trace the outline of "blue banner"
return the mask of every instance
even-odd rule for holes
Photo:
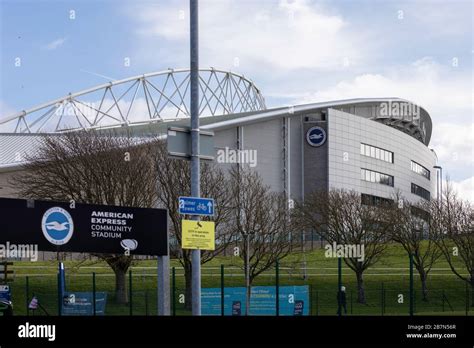
[[[246,306],[246,287],[235,287],[233,288],[224,288],[224,315],[244,315]],[[201,307],[202,315],[221,315],[221,288],[201,288]]]
[[[283,286],[279,287],[279,314],[284,316],[303,315],[309,315],[309,286]],[[271,316],[276,315],[276,290],[274,286],[256,286],[251,288],[249,315],[266,315]],[[224,315],[245,315],[246,301],[246,287],[229,287],[224,289]],[[202,315],[221,315],[221,288],[202,288],[201,295]]]
[[[62,311],[62,315],[79,316],[83,315],[86,316],[90,316],[94,315],[93,310],[93,292],[65,292],[63,295]],[[107,296],[107,292],[96,292],[96,315],[104,315]]]

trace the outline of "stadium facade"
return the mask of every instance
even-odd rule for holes
[[[216,151],[243,153],[253,151],[256,160],[249,165],[258,171],[272,190],[285,192],[289,200],[300,200],[315,190],[335,188],[354,190],[362,194],[363,200],[368,203],[390,198],[398,191],[409,201],[428,200],[438,197],[440,176],[436,153],[429,146],[432,130],[432,122],[427,110],[406,100],[395,98],[365,98],[324,102],[274,108],[267,108],[260,92],[251,81],[240,75],[213,69],[204,69],[200,74],[208,73],[211,78],[201,78],[201,129],[214,132]],[[40,142],[43,134],[88,129],[115,128],[119,131],[126,131],[134,136],[165,135],[169,126],[186,126],[189,122],[186,105],[187,91],[183,90],[189,77],[184,70],[170,70],[165,72],[145,75],[104,85],[58,99],[0,121],[0,124],[16,124],[9,133],[0,134],[0,197],[16,197],[15,188],[9,184],[9,179],[20,170],[25,158],[32,155]],[[174,81],[175,91],[162,88],[155,81],[153,86],[163,95],[167,95],[167,105],[161,106],[153,100],[156,115],[152,115],[148,105],[149,119],[134,123],[126,119],[116,103],[115,118],[112,114],[113,105],[106,111],[100,111],[107,91],[126,84],[142,83],[146,94],[147,79],[167,76],[177,80],[178,73],[183,73],[182,83]],[[33,129],[33,124],[39,124],[42,117],[58,116],[68,103],[78,109],[69,118],[79,120],[78,111],[90,125],[79,122],[78,127],[60,128],[66,117],[63,111],[54,127],[48,127]],[[92,108],[97,111],[93,122],[83,114],[88,104],[81,100],[82,108],[78,108],[80,95],[87,99],[89,94],[98,91],[105,93],[100,106]],[[170,104],[176,108],[176,117],[161,118],[157,109],[170,111]],[[97,121],[109,117],[120,122],[105,125]],[[43,116],[34,116],[34,113],[50,109]],[[218,87],[211,86],[213,74]],[[127,115],[134,113],[130,104]],[[226,92],[233,85],[235,92]],[[177,95],[180,101],[170,102]],[[225,167],[233,163],[219,163]]]

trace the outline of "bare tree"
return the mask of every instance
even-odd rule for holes
[[[150,155],[153,151],[153,143],[138,143],[135,139],[123,136],[116,136],[112,133],[100,134],[93,132],[78,132],[55,136],[48,136],[44,138],[36,153],[24,167],[24,171],[13,179],[13,184],[17,187],[19,195],[26,198],[65,201],[73,200],[78,203],[113,205],[135,207],[154,207],[156,200],[156,174],[153,159]],[[96,256],[106,261],[115,273],[115,282],[116,300],[120,303],[127,303],[126,278],[126,273],[132,262],[132,257],[121,254],[114,254],[110,255],[98,254]]]
[[[391,214],[394,214],[393,221],[394,223],[391,236],[392,240],[400,244],[409,255],[413,255],[413,263],[416,269],[419,274],[422,288],[423,300],[427,302],[428,296],[427,279],[428,275],[436,261],[440,258],[442,254],[441,250],[436,243],[436,233],[432,233],[429,228],[430,221],[429,206],[421,202],[413,204],[404,199],[397,193],[394,200],[396,205],[391,209]]]
[[[441,201],[432,201],[430,205],[430,229],[437,234],[436,242],[447,261],[453,273],[460,279],[470,285],[472,298],[470,306],[474,306],[474,208],[471,202],[462,200],[458,198],[456,193],[448,179]]]
[[[170,233],[172,239],[170,247],[172,254],[177,257],[184,270],[185,280],[185,307],[191,309],[192,274],[191,250],[181,249],[182,231],[181,223],[183,216],[179,214],[179,196],[189,196],[191,191],[189,162],[181,160],[168,158],[166,143],[160,143],[156,152],[156,157],[158,184],[158,198],[159,204],[168,209],[171,222]],[[201,250],[201,263],[205,264],[224,251],[232,240],[232,232],[227,221],[231,213],[230,205],[229,182],[222,169],[212,163],[203,162],[201,166],[201,196],[215,198],[215,210],[212,219],[215,223],[216,233],[216,251]],[[202,220],[211,220],[206,217]]]
[[[387,247],[387,243],[391,224],[391,218],[388,207],[388,203],[382,203],[375,205],[363,204],[360,194],[353,191],[330,189],[332,190],[315,192],[306,197],[304,202],[297,203],[294,212],[294,218],[300,228],[309,230],[313,229],[330,243],[349,248],[364,247],[363,257],[344,257],[343,259],[347,266],[355,272],[357,281],[358,293],[358,302],[365,304],[366,300],[363,277],[364,272],[378,261]]]
[[[271,192],[270,188],[264,184],[262,179],[258,173],[242,167],[235,167],[230,170],[231,196],[232,215],[230,219],[232,234],[236,236],[236,244],[239,249],[239,256],[243,261],[243,269],[248,280],[247,289],[247,298],[250,299],[250,287],[257,276],[274,266],[277,260],[285,258],[291,251],[290,235],[292,228],[289,217],[288,203],[283,193]]]

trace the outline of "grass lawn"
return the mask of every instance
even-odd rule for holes
[[[365,273],[364,280],[367,304],[357,304],[357,285],[354,273],[343,263],[343,284],[347,290],[347,305],[348,315],[409,315],[409,264],[407,255],[402,248],[396,245],[390,245],[382,259]],[[280,285],[310,285],[311,315],[335,315],[337,308],[336,296],[337,288],[337,259],[324,257],[324,249],[316,249],[313,251],[295,252],[280,262]],[[466,315],[466,299],[471,297],[467,293],[465,284],[452,273],[444,259],[440,259],[435,265],[428,278],[429,298],[427,302],[422,300],[419,278],[415,269],[415,315]],[[27,291],[31,300],[33,293],[50,315],[57,315],[57,261],[46,262],[15,262],[13,268],[15,273],[14,280],[11,284],[15,315],[26,315]],[[103,261],[65,261],[67,291],[92,291],[92,272],[96,272],[96,291],[107,291],[108,297],[106,315],[130,315],[130,306],[116,304],[114,297],[115,278],[113,272]],[[156,315],[156,261],[151,260],[135,261],[132,267],[132,315]],[[240,258],[232,256],[217,257],[202,267],[202,287],[221,287],[220,264],[225,266],[225,286],[245,286],[245,279]],[[190,314],[179,301],[185,290],[183,271],[177,260],[171,260],[171,266],[176,267],[175,292],[177,315]],[[253,285],[275,285],[275,270],[271,269],[257,277]],[[474,314],[474,307],[468,307],[470,316]],[[44,315],[43,311],[37,310],[34,315]],[[130,283],[127,276],[127,288]]]

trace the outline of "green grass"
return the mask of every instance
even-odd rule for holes
[[[357,283],[353,272],[343,263],[343,283],[347,290],[347,304],[348,314],[357,315],[409,315],[409,281],[408,258],[403,249],[396,245],[390,245],[382,259],[373,267],[367,270],[364,276],[367,304],[357,304]],[[324,248],[304,253],[296,252],[280,262],[280,285],[310,285],[311,315],[335,315],[337,307],[336,297],[337,287],[337,259],[324,257]],[[415,315],[466,315],[466,284],[453,275],[445,260],[441,259],[435,265],[428,279],[429,298],[427,302],[421,300],[421,285],[415,269]],[[29,284],[29,299],[34,293],[48,313],[57,316],[57,261],[46,262],[15,262],[13,267],[15,274],[14,280],[11,284],[15,315],[26,315],[26,278]],[[129,315],[131,306],[117,304],[114,297],[115,280],[112,271],[104,262],[94,261],[65,261],[67,273],[66,283],[69,291],[92,291],[92,272],[96,272],[96,291],[107,291],[108,297],[106,311],[107,315]],[[132,267],[132,309],[134,315],[156,315],[156,261],[152,260],[135,261]],[[202,267],[202,287],[220,287],[220,264],[225,266],[225,286],[245,286],[245,279],[240,257],[217,257]],[[171,266],[176,268],[176,314],[181,315],[190,314],[178,300],[180,295],[185,293],[185,285],[183,272],[177,260],[171,260]],[[275,285],[275,270],[271,269],[257,278],[253,285]],[[305,263],[307,268],[307,276],[304,280],[302,267]],[[382,287],[385,295],[385,306],[382,310]],[[474,313],[474,307],[468,307],[470,316]],[[403,295],[403,303],[399,303],[400,295]],[[35,315],[45,314],[38,310]]]

